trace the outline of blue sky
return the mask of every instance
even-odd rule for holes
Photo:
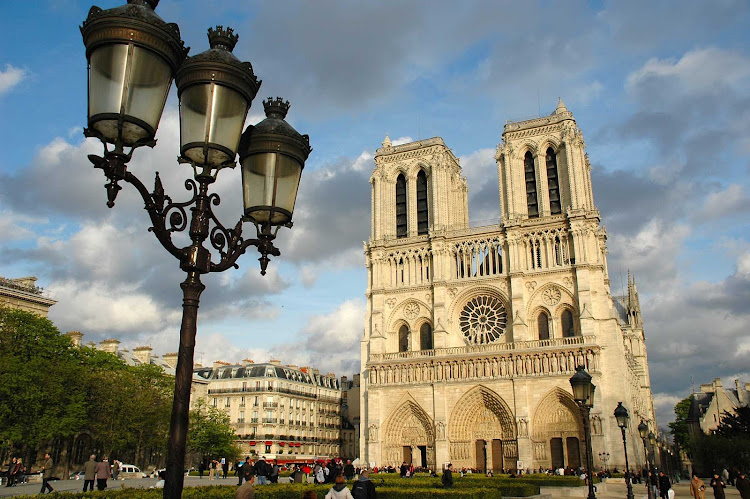
[[[749,379],[750,244],[748,179],[750,175],[750,6],[746,1],[598,2],[405,1],[401,2],[162,0],[157,11],[166,21],[177,22],[192,55],[207,49],[206,28],[219,24],[233,27],[240,36],[235,55],[251,62],[263,83],[247,123],[259,121],[262,98],[279,95],[293,103],[288,119],[300,132],[310,134],[313,150],[303,175],[293,229],[283,231],[278,242],[283,256],[272,261],[268,275],[261,279],[253,250],[239,260],[241,269],[207,277],[199,315],[198,360],[279,359],[349,375],[359,366],[359,339],[363,328],[366,278],[361,243],[369,237],[369,182],[373,154],[386,134],[401,142],[440,135],[459,158],[469,183],[471,221],[493,221],[500,217],[494,152],[505,122],[550,113],[561,96],[583,131],[593,167],[594,196],[606,224],[613,294],[630,268],[639,281],[659,424],[672,419],[671,408],[696,385],[716,377]],[[81,136],[86,116],[86,61],[79,28],[91,4],[75,0],[41,0],[7,4],[0,25],[0,242],[0,276],[35,275],[56,303],[49,315],[62,331],[81,330],[87,340],[120,339],[126,348],[149,343],[157,354],[177,350],[182,276],[175,262],[146,230],[147,218],[132,188],[123,190],[113,211],[105,207],[104,177],[87,163],[86,154],[100,154],[100,145]],[[174,88],[159,129],[156,149],[136,151],[131,167],[147,184],[157,169],[174,199],[185,197],[182,182],[189,170],[176,163],[178,128]],[[216,185],[224,224],[234,224],[240,212],[239,171],[223,171]],[[121,2],[101,1],[99,7],[112,8]]]

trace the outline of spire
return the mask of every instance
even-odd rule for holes
[[[627,304],[628,308],[628,321],[632,327],[642,327],[642,320],[639,299],[635,277],[631,275],[630,270],[628,270],[628,300]]]
[[[560,114],[568,111],[561,98],[562,97],[559,97],[557,106],[553,114]]]
[[[392,146],[392,144],[391,139],[390,139],[388,134],[387,133],[384,140],[382,143],[383,148],[391,148]]]

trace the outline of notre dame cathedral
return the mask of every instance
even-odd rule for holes
[[[627,296],[612,296],[607,265],[606,234],[594,201],[590,165],[583,138],[572,114],[561,101],[550,116],[506,124],[496,153],[501,219],[498,225],[472,227],[469,222],[467,185],[458,160],[440,137],[394,146],[388,136],[375,154],[375,168],[371,177],[371,234],[365,250],[368,274],[366,323],[362,342],[361,459],[368,466],[383,466],[404,461],[436,470],[450,462],[456,467],[498,470],[585,466],[585,441],[581,414],[573,398],[569,380],[578,365],[585,366],[597,387],[591,417],[594,465],[625,468],[621,431],[612,413],[620,400],[631,414],[627,437],[630,468],[643,464],[644,452],[636,427],[642,419],[656,432],[642,319],[635,279],[628,278]],[[607,463],[598,460],[598,454],[610,455]]]

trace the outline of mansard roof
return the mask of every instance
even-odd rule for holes
[[[216,367],[200,367],[194,369],[194,375],[205,380],[211,380],[240,379],[244,380],[276,378],[299,383],[333,389],[340,389],[339,380],[333,375],[324,375],[314,372],[306,372],[302,370],[268,363],[244,365],[239,364]]]

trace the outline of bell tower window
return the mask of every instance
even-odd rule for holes
[[[561,206],[559,186],[558,175],[558,171],[555,152],[552,148],[548,148],[546,152],[546,163],[550,205],[550,211],[552,215],[559,214],[561,213]]]
[[[561,317],[563,337],[571,337],[575,336],[575,329],[572,312],[569,310],[563,310]]]
[[[399,330],[399,352],[404,352],[408,351],[408,345],[409,331],[407,325],[402,325]]]
[[[427,178],[424,171],[421,169],[417,176],[417,180],[416,184],[417,190],[417,211],[418,233],[420,235],[428,234],[428,195]]]
[[[524,167],[527,198],[527,206],[529,218],[535,218],[539,216],[536,179],[533,156],[530,151],[527,151],[524,158]]]
[[[420,328],[420,350],[433,350],[432,339],[432,329],[429,323],[424,323]]]
[[[407,198],[406,181],[404,175],[400,174],[397,178],[396,185],[396,234],[397,238],[402,238],[407,236]]]
[[[549,317],[545,312],[541,312],[538,317],[537,325],[538,333],[538,340],[549,340]]]

